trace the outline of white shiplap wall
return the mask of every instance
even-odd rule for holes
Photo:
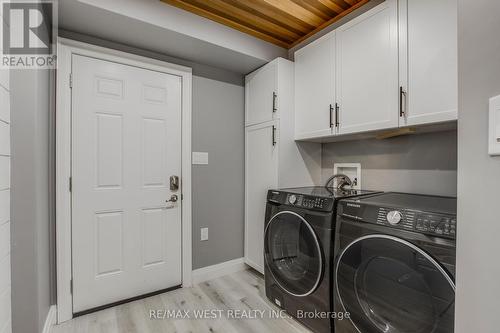
[[[10,115],[9,70],[0,70],[0,333],[11,333],[11,286],[10,263]]]

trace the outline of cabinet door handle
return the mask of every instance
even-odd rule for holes
[[[401,117],[405,116],[405,112],[404,107],[406,104],[406,92],[404,91],[402,86],[400,86],[400,99],[399,116]]]
[[[272,110],[274,114],[277,110],[276,103],[277,95],[274,91],[273,93],[272,109]]]
[[[331,103],[329,106],[329,118],[330,128],[333,128],[333,106]]]
[[[340,124],[339,119],[339,107],[338,103],[335,103],[335,127],[338,128]]]
[[[276,144],[276,126],[273,125],[272,128],[272,146],[275,146]]]

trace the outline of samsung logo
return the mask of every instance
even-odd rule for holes
[[[360,208],[361,206],[359,204],[347,203],[348,208],[349,207]]]

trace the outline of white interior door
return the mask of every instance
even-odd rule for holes
[[[171,287],[181,285],[181,202],[165,203],[172,195],[181,193],[170,190],[169,177],[175,175],[181,177],[181,77],[88,57],[74,55],[72,61],[73,84],[72,95],[72,231],[73,313]]]
[[[267,196],[267,190],[278,187],[278,121],[272,121],[267,123],[251,126],[246,128],[246,154],[245,211],[245,260],[247,264],[262,273],[264,272],[264,237],[265,215]]]
[[[387,128],[398,127],[399,118],[398,104],[398,23],[397,0],[388,0],[336,29],[337,51],[337,80],[336,84],[337,92],[337,99],[340,108],[339,117],[339,134],[362,132]]]

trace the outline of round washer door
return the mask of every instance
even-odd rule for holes
[[[338,299],[344,310],[350,313],[350,320],[359,332],[387,332],[424,333],[453,332],[455,288],[452,278],[429,254],[413,244],[399,238],[385,235],[370,235],[359,238],[348,245],[339,256],[335,270],[335,285]]]
[[[294,296],[306,296],[312,293],[317,287],[321,280],[323,267],[321,248],[317,237],[312,227],[306,220],[296,213],[288,211],[283,211],[273,216],[267,225],[265,232],[265,260],[268,268],[277,284],[283,289]]]

